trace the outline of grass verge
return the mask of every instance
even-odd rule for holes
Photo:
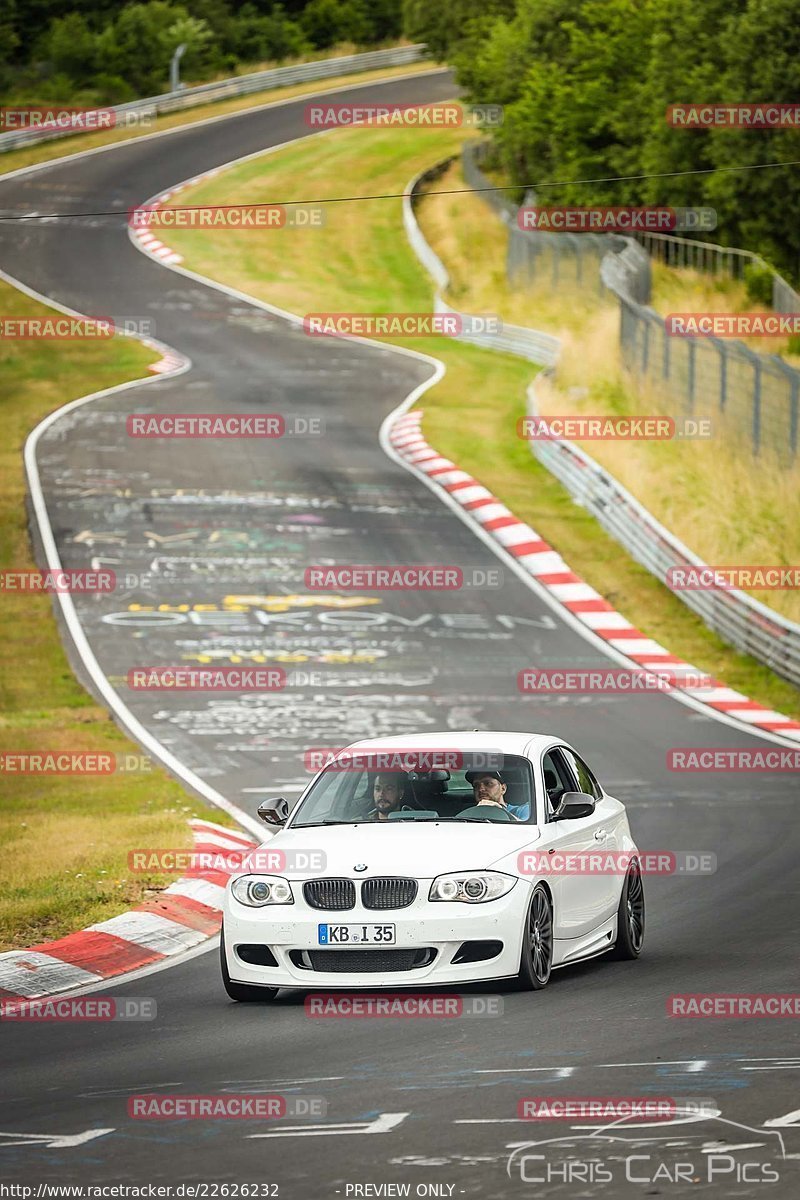
[[[184,847],[192,844],[186,818],[195,813],[232,825],[224,813],[204,808],[163,772],[155,768],[92,776],[0,773],[0,951],[53,939],[120,913],[175,879],[157,874],[130,876],[126,856],[133,847]],[[131,767],[143,758],[76,680],[64,654],[49,596],[2,591],[0,600],[0,753],[71,751],[105,753]],[[45,416],[74,397],[144,375],[155,354],[131,339],[107,341],[0,341],[0,371],[5,381],[0,409],[5,434],[0,452],[0,569],[15,571],[35,570],[27,531],[22,448],[26,435]],[[1,312],[10,317],[41,317],[52,312],[0,281]]]
[[[514,358],[442,340],[410,339],[402,343],[434,354],[448,366],[445,378],[423,398],[425,432],[432,444],[480,479],[559,550],[567,561],[629,618],[676,653],[769,706],[800,717],[798,691],[753,660],[730,649],[646,571],[622,554],[619,548],[536,461],[514,432],[517,418],[524,414],[524,391],[535,368]],[[258,237],[252,232],[175,230],[169,240],[194,270],[293,311],[430,311],[432,284],[408,245],[403,232],[400,201],[380,200],[331,206],[327,224],[319,229],[270,231]],[[181,204],[220,204],[234,191],[241,203],[259,203],[279,193],[285,199],[336,193],[345,178],[350,196],[401,191],[413,174],[458,150],[459,132],[363,129],[326,134],[323,154],[315,140],[239,165],[181,195]],[[471,249],[456,280],[452,299],[459,303],[470,277],[501,281],[503,254],[472,243],[472,231],[487,226],[485,208],[475,197],[439,197],[453,207],[458,237]],[[502,312],[497,291],[470,306],[473,311]],[[437,247],[450,267],[454,220],[445,221],[451,243]],[[577,337],[582,317],[567,307]]]

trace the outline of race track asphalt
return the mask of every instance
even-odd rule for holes
[[[78,617],[104,672],[136,717],[173,754],[234,803],[251,812],[265,795],[296,795],[306,778],[302,751],[371,735],[472,727],[557,731],[583,752],[611,792],[628,804],[634,836],[647,849],[706,850],[718,856],[710,877],[648,879],[648,939],[645,954],[634,964],[600,960],[558,972],[542,994],[505,994],[502,1019],[320,1021],[306,1016],[301,993],[284,993],[274,1006],[236,1006],[226,999],[213,950],[104,992],[156,998],[158,1019],[147,1023],[3,1025],[0,1180],[33,1183],[275,1183],[283,1200],[378,1194],[355,1186],[407,1184],[470,1197],[644,1194],[682,1196],[698,1185],[668,1182],[658,1163],[691,1162],[704,1182],[713,1145],[737,1145],[710,1184],[712,1195],[797,1195],[800,1123],[781,1130],[785,1155],[767,1122],[799,1108],[797,1027],[790,1020],[679,1020],[665,1015],[671,993],[789,992],[797,987],[797,783],[787,774],[674,774],[665,765],[668,748],[678,746],[754,747],[765,742],[664,696],[520,697],[516,673],[525,666],[592,666],[608,662],[516,576],[433,493],[382,453],[377,433],[384,417],[431,374],[430,365],[387,349],[304,336],[302,329],[243,301],[146,259],[128,240],[125,213],[163,188],[238,157],[303,136],[303,100],[69,160],[2,182],[0,212],[74,213],[118,209],[120,216],[0,223],[0,268],[58,303],[88,314],[153,320],[156,337],[192,360],[192,370],[91,401],[54,422],[38,443],[42,487],[63,565],[84,568],[100,557],[132,584],[110,596],[76,597]],[[627,1192],[621,1165],[611,1184],[587,1170],[564,1183],[527,1181],[506,1166],[513,1145],[572,1134],[575,1160],[589,1160],[583,1135],[565,1122],[533,1126],[515,1119],[521,1096],[668,1096],[713,1098],[722,1118],[639,1132],[637,1175]],[[375,596],[376,604],[300,607],[305,566],[334,562],[448,563],[471,569],[503,568],[502,587]],[[305,673],[281,693],[237,696],[134,694],[124,686],[128,668],[230,659],[231,654],[282,655]],[[324,1122],[129,1121],[125,1103],[134,1092],[278,1092],[327,1100]],[[124,424],[131,412],[275,413],[324,419],[324,437],[192,442],[130,440]],[[453,96],[447,72],[342,91],[333,98],[421,103]],[[29,1135],[110,1131],[76,1145],[52,1145]],[[757,1182],[757,1164],[780,1159],[777,1183]],[[542,1162],[529,1160],[525,1179],[535,1178]]]

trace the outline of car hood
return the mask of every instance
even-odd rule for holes
[[[366,878],[377,875],[404,875],[421,878],[431,878],[439,874],[460,870],[485,869],[540,839],[541,833],[537,826],[512,824],[415,822],[370,823],[351,825],[290,829],[279,832],[267,844],[270,850],[322,852],[325,856],[324,875]],[[319,872],[286,869],[281,874],[290,879],[307,879]],[[366,864],[366,871],[355,872],[356,864]],[[513,858],[506,866],[513,871]]]

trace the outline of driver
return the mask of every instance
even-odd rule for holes
[[[410,806],[402,804],[406,794],[406,776],[404,772],[379,772],[375,778],[373,786],[373,794],[374,808],[367,813],[367,819],[388,820],[390,813],[398,811],[410,811]]]
[[[465,780],[472,785],[476,805],[494,805],[505,809],[516,819],[524,821],[530,817],[530,804],[518,805],[511,805],[506,802],[507,785],[504,781],[500,772],[496,770],[470,770],[465,773]]]

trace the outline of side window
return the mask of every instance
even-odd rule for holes
[[[563,747],[563,753],[568,762],[577,781],[580,791],[597,799],[601,798],[601,790],[593,774],[583,760],[575,752]]]
[[[548,815],[557,809],[564,792],[573,790],[574,786],[566,760],[562,751],[558,748],[553,748],[545,753],[542,761],[545,789],[548,801]]]

